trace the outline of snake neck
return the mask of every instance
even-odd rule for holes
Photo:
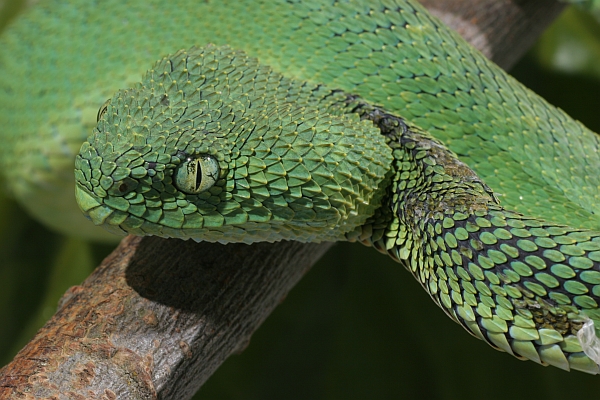
[[[382,205],[371,219],[358,230],[348,235],[348,240],[358,240],[389,254],[398,261],[406,259],[405,253],[409,249],[400,245],[398,229],[413,233],[413,239],[423,240],[422,229],[427,224],[437,224],[454,215],[458,217],[484,213],[491,209],[497,209],[499,204],[491,189],[478,177],[476,173],[440,142],[425,132],[407,123],[401,118],[387,112],[383,109],[364,102],[350,95],[347,100],[348,107],[362,119],[372,121],[384,136],[387,144],[393,151],[394,160]]]
[[[472,170],[439,142],[424,132],[382,109],[349,97],[348,106],[362,118],[374,122],[393,151],[393,166],[382,205],[364,225],[347,235],[348,240],[361,242],[389,255],[406,267],[444,311],[472,334],[496,348],[522,359],[530,359],[541,364],[598,373],[598,366],[584,354],[584,346],[576,337],[587,321],[600,319],[598,313],[600,238],[598,233],[554,224],[504,209],[499,203],[492,191]]]

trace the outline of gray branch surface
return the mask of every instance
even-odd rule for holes
[[[72,287],[62,298],[57,312],[10,364],[0,371],[0,398],[113,399],[189,399],[227,357],[244,349],[252,334],[303,275],[325,252],[331,244],[301,244],[297,242],[261,243],[255,245],[233,244],[225,245],[149,237],[128,236],[80,286]]]
[[[477,48],[488,58],[506,70],[510,69],[525,53],[533,44],[539,36],[561,12],[565,8],[565,4],[552,0],[474,0],[470,1],[460,0],[419,0],[422,4],[426,6],[430,12],[459,33],[470,43]]]
[[[252,334],[301,277],[332,244],[304,244],[292,242],[223,245],[170,239],[127,237],[82,285],[71,288],[63,297],[56,313],[9,365],[0,370],[0,399],[189,399],[228,356],[244,349]],[[549,0],[512,1],[480,0],[475,2],[428,0],[435,8],[435,13],[455,27],[486,54],[504,66],[511,64],[539,34],[563,7]],[[472,4],[463,12],[466,3]]]

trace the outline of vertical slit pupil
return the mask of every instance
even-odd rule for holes
[[[196,160],[196,173],[195,190],[199,190],[198,189],[202,181],[202,170],[201,165],[199,160]]]

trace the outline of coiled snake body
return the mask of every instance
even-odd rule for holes
[[[598,136],[531,92],[479,54],[412,1],[287,1],[194,4],[192,13],[181,1],[165,11],[152,2],[129,6],[124,18],[117,17],[123,5],[106,1],[114,16],[98,16],[84,3],[76,7],[60,1],[34,10],[2,38],[2,45],[15,49],[1,57],[0,117],[14,129],[3,134],[12,151],[1,151],[1,161],[14,194],[35,214],[60,229],[101,237],[73,212],[68,172],[72,153],[92,130],[76,158],[76,192],[79,206],[92,221],[114,232],[216,241],[333,240],[359,241],[385,252],[407,267],[445,312],[474,335],[503,351],[547,365],[598,373],[594,355],[600,286],[600,247],[598,211]],[[50,35],[25,49],[15,44],[22,36],[72,28],[61,25],[61,13],[69,13],[84,28],[77,43],[58,58],[43,41],[59,40],[61,35]],[[140,68],[159,55],[168,53],[138,83]],[[83,63],[93,63],[93,83],[77,69]],[[39,96],[18,97],[23,84]],[[96,109],[109,97],[98,115],[98,125],[93,128]],[[209,43],[232,46],[189,47]],[[130,88],[112,94],[116,86]],[[37,199],[50,198],[44,206]]]

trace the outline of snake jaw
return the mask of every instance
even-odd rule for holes
[[[97,226],[101,226],[106,230],[116,235],[124,236],[128,233],[118,225],[107,223],[109,222],[114,211],[111,207],[105,205],[94,195],[89,193],[84,187],[77,183],[75,189],[75,195],[77,203],[84,216],[91,221]]]
[[[76,186],[75,193],[76,199],[80,209],[86,217],[90,218],[89,211],[103,204],[100,202],[90,194],[78,183]]]

